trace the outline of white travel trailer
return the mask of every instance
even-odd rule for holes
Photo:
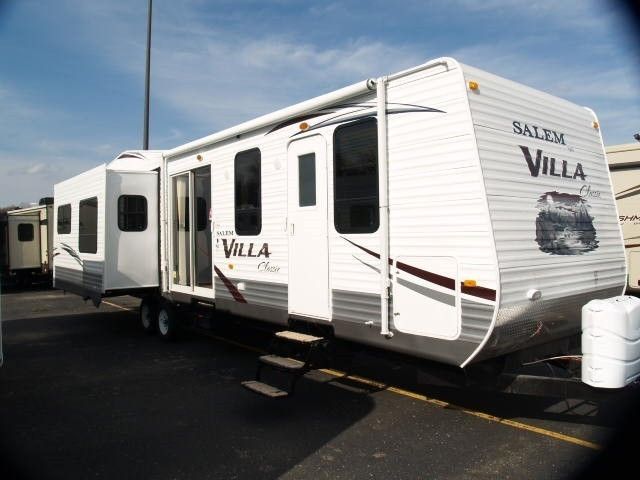
[[[159,256],[158,249],[158,170],[161,163],[162,151],[125,151],[110,163],[100,165],[54,186],[55,209],[54,262],[54,286],[92,299],[98,305],[102,297],[157,289]]]
[[[7,236],[8,258],[8,270],[9,278],[20,284],[28,284],[34,279],[41,279],[49,276],[52,263],[52,238],[53,208],[51,199],[47,198],[41,200],[41,204],[36,206],[24,208],[7,212]]]
[[[623,233],[628,265],[628,273],[627,292],[636,294],[640,293],[640,144],[625,144],[607,147],[606,151],[619,215],[619,219]]]
[[[151,299],[143,304],[143,322],[149,323],[149,313],[157,310],[162,335],[170,331],[176,319],[171,303],[209,302],[219,309],[284,325],[293,319],[330,326],[335,336],[462,367],[478,361],[581,333],[580,308],[590,300],[622,294],[626,276],[624,250],[597,118],[591,110],[460,63],[445,57],[393,75],[371,79],[256,119],[164,152],[161,174],[161,296],[156,310]]]

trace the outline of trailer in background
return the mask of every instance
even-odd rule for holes
[[[619,217],[624,239],[628,270],[627,293],[640,294],[640,143],[618,145],[607,147],[606,150]]]
[[[53,198],[42,198],[39,205],[15,210],[7,212],[6,225],[6,249],[5,256],[7,263],[6,271],[8,275],[8,281],[23,287],[34,282],[51,281],[52,246]]]
[[[0,213],[0,279],[0,283],[6,281],[6,277],[8,274],[9,263],[8,252],[8,241],[7,218],[7,214],[5,210],[1,210]]]

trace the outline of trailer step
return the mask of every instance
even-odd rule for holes
[[[255,380],[251,380],[242,382],[242,385],[249,390],[258,394],[272,398],[287,397],[289,393],[278,388]]]
[[[258,358],[261,362],[270,366],[278,368],[289,371],[299,371],[305,368],[305,362],[293,358],[287,357],[283,357],[278,355],[272,354],[264,355]]]
[[[315,344],[325,339],[322,337],[318,337],[293,331],[281,331],[275,333],[276,337],[300,343],[309,344]]]
[[[310,370],[318,367],[318,350],[326,346],[328,340],[323,337],[315,336],[294,331],[285,330],[285,331],[276,332],[268,349],[268,353],[259,357],[255,380],[245,381],[241,384],[249,390],[271,398],[290,396],[294,394],[297,382]],[[289,387],[277,387],[261,382],[264,369],[280,372],[277,376],[282,383],[286,381],[282,377],[288,379]]]

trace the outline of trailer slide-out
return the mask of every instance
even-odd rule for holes
[[[161,151],[126,151],[108,164],[103,164],[55,185],[54,286],[89,298],[97,305],[103,296],[158,291],[158,220],[158,171],[161,161]]]
[[[54,275],[58,286],[82,283],[97,299],[115,288],[107,286],[113,271],[129,270],[121,292],[154,285],[157,293],[142,303],[146,325],[160,323],[162,334],[168,334],[174,322],[172,304],[205,302],[220,310],[284,325],[294,320],[327,326],[336,337],[461,367],[484,360],[581,334],[581,307],[591,300],[620,296],[626,283],[625,255],[598,120],[591,110],[444,57],[393,75],[370,79],[157,154],[158,163],[151,172],[158,175],[159,194],[154,200],[150,189],[144,211],[149,237],[131,235],[131,255],[123,258],[123,233],[118,231],[121,212],[117,194],[104,196],[103,179],[80,196],[96,197],[107,213],[97,216],[97,240],[90,253],[76,252],[75,240],[58,233]],[[71,238],[78,233],[78,204],[62,194],[62,185],[89,184],[78,176],[56,186],[56,206],[71,202]],[[153,281],[133,275],[144,270]]]

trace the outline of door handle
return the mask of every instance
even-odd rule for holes
[[[295,232],[295,227],[293,223],[291,223],[290,230],[290,235],[293,236],[294,236]]]

